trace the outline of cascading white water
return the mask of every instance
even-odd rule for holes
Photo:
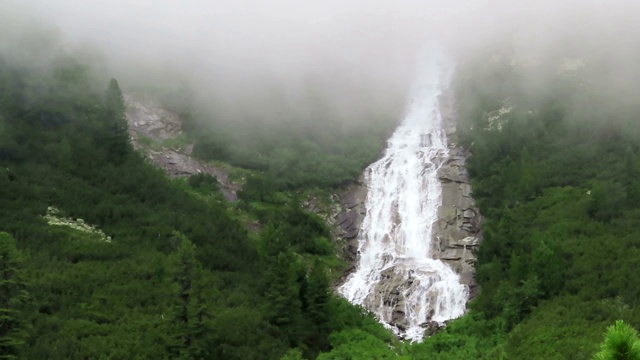
[[[459,277],[448,265],[433,257],[434,224],[437,220],[438,209],[441,203],[441,186],[436,172],[447,156],[448,151],[437,98],[448,85],[453,66],[440,51],[432,50],[420,64],[421,70],[413,87],[411,97],[403,120],[389,140],[385,155],[379,160],[368,167],[365,175],[368,193],[365,205],[367,210],[359,236],[359,263],[357,269],[339,289],[340,293],[353,303],[362,305],[374,312],[385,325],[389,326],[398,334],[413,341],[421,341],[424,336],[423,324],[433,320],[439,323],[462,316],[468,297],[468,287],[459,283]]]

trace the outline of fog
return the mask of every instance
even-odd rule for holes
[[[107,71],[119,80],[124,90],[151,87],[180,91],[192,101],[208,108],[213,119],[229,121],[319,120],[325,118],[346,122],[364,122],[373,115],[396,120],[402,113],[416,66],[417,54],[429,39],[441,39],[456,57],[463,59],[491,48],[502,42],[516,40],[515,56],[522,59],[543,58],[561,53],[565,56],[603,56],[612,61],[612,83],[625,83],[625,72],[637,69],[639,30],[637,24],[640,8],[632,1],[575,0],[571,1],[509,1],[505,0],[399,1],[364,0],[342,1],[247,0],[243,1],[170,0],[4,0],[0,10],[14,18],[31,16],[43,27],[52,26],[66,43],[87,44],[104,54]],[[544,88],[544,83],[536,73],[531,73],[532,87]]]

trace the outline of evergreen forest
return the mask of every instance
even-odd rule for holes
[[[347,129],[321,124],[277,124],[263,127],[233,126],[212,120],[195,107],[175,105],[186,119],[186,134],[196,141],[194,156],[243,169],[249,174],[236,203],[225,202],[214,177],[202,175],[172,180],[130,145],[123,94],[127,78],[114,79],[85,54],[76,53],[37,28],[17,53],[0,52],[0,359],[321,359],[638,359],[640,318],[640,106],[632,95],[638,89],[633,72],[611,88],[611,78],[620,79],[618,68],[569,46],[532,64],[514,61],[518,55],[512,46],[501,43],[475,51],[477,56],[460,59],[451,88],[456,100],[459,144],[470,154],[467,162],[476,200],[485,219],[476,268],[480,292],[469,304],[469,312],[423,343],[401,342],[369,313],[336,295],[333,288],[349,267],[325,220],[302,206],[309,194],[327,196],[355,181],[367,165],[375,160],[398,119],[373,119],[365,126]],[[532,87],[533,77],[545,86]]]

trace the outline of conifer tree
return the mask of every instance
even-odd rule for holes
[[[266,294],[269,307],[269,319],[272,324],[280,328],[287,336],[292,345],[298,343],[300,336],[300,331],[299,326],[302,320],[301,312],[300,289],[297,279],[297,261],[293,253],[289,252],[282,252],[277,257],[271,266],[268,276],[269,285],[269,289]]]
[[[26,335],[21,311],[25,304],[28,295],[26,289],[26,285],[22,278],[22,258],[20,253],[15,244],[15,240],[8,234],[4,232],[0,232],[0,359],[17,359],[19,354],[20,347],[23,345]]]
[[[125,113],[126,108],[123,95],[116,79],[112,78],[106,91],[105,96],[104,131],[104,136],[105,147],[109,154],[109,157],[116,163],[122,162],[130,150],[127,120]]]
[[[330,317],[328,306],[330,297],[329,291],[330,287],[330,281],[324,266],[320,262],[316,260],[307,277],[307,283],[305,295],[305,302],[306,306],[305,313],[305,317],[311,321],[313,330],[309,337],[309,341],[312,347],[324,350],[328,349],[328,338],[330,331],[329,323]]]
[[[312,320],[315,325],[321,327],[325,327],[329,319],[327,308],[329,300],[329,292],[330,282],[323,265],[318,261],[316,261],[311,269],[307,278],[308,283],[306,296],[307,310],[308,317]]]
[[[605,339],[601,346],[601,350],[594,356],[594,360],[640,360],[640,340],[637,331],[630,326],[626,324],[621,320],[618,320],[614,325],[608,328],[605,334]]]
[[[210,337],[212,333],[211,322],[212,317],[206,299],[213,297],[204,295],[207,290],[215,288],[212,278],[209,273],[202,269],[201,265],[196,258],[196,246],[180,233],[174,231],[174,236],[179,242],[178,249],[172,257],[172,269],[176,296],[172,313],[171,329],[172,335],[171,351],[177,357],[187,359],[194,359],[207,358],[210,347]]]

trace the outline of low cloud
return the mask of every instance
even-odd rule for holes
[[[613,66],[629,71],[636,63],[638,33],[637,20],[640,9],[633,2],[588,0],[578,1],[522,1],[492,0],[422,1],[301,1],[285,0],[260,1],[154,0],[6,0],[4,7],[19,17],[33,17],[40,23],[50,23],[67,42],[90,44],[104,54],[109,68],[125,89],[151,85],[161,88],[190,89],[188,96],[198,103],[209,107],[212,118],[228,121],[246,120],[265,121],[317,119],[319,114],[346,122],[364,121],[372,115],[393,119],[401,116],[416,67],[417,54],[428,38],[442,38],[457,57],[472,56],[497,44],[515,40],[517,56],[528,59],[569,53],[573,45],[576,57],[595,56],[599,48],[607,50]],[[622,82],[623,71],[614,71],[613,80]]]

